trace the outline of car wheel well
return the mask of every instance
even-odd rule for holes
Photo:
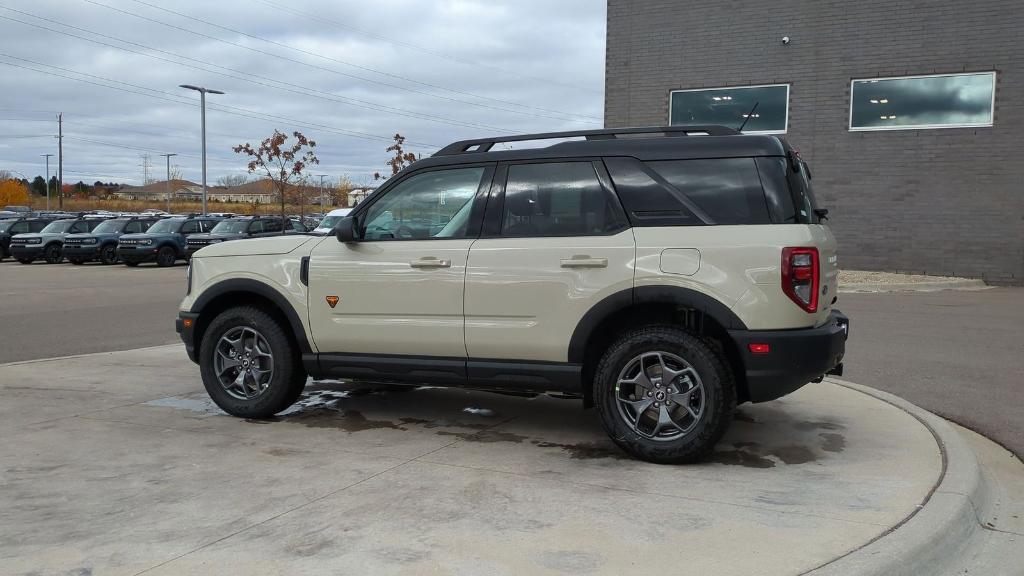
[[[582,374],[585,407],[592,407],[594,394],[593,387],[594,371],[602,356],[622,333],[646,326],[665,325],[680,327],[706,340],[717,353],[721,355],[725,363],[733,372],[736,384],[737,404],[749,400],[745,371],[740,354],[724,326],[712,316],[701,311],[672,303],[643,303],[624,307],[607,316],[595,326],[586,342],[583,359]]]
[[[231,291],[219,294],[204,305],[199,314],[194,331],[194,345],[197,352],[201,347],[203,338],[208,327],[217,316],[224,311],[231,308],[249,306],[263,311],[272,317],[281,327],[290,340],[294,350],[299,351],[300,347],[286,314],[273,300],[267,297],[253,292],[237,291]]]

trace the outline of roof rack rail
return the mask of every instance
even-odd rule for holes
[[[603,140],[616,139],[621,136],[640,135],[648,134],[666,137],[685,136],[695,134],[717,136],[742,134],[735,129],[720,125],[676,125],[672,126],[662,126],[584,130],[515,135],[458,141],[447,145],[432,156],[455,155],[465,153],[488,152],[496,143],[580,137],[584,137],[588,140]]]

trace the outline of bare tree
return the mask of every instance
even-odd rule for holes
[[[218,186],[229,187],[241,186],[248,182],[248,174],[230,174],[218,178],[217,182]]]
[[[400,134],[396,133],[393,138],[395,142],[386,148],[387,151],[395,154],[385,163],[391,167],[392,177],[408,165],[418,160],[417,155],[404,150],[405,137]],[[379,180],[384,178],[381,174],[374,172],[374,180]]]
[[[170,172],[170,180],[183,180],[183,172],[180,165],[172,165]]]
[[[247,143],[233,147],[234,152],[251,157],[247,166],[249,174],[261,170],[265,171],[275,188],[279,197],[282,221],[282,235],[286,229],[287,217],[285,209],[285,201],[287,189],[295,181],[301,179],[304,170],[311,164],[319,164],[319,160],[313,150],[316,146],[315,141],[309,139],[298,131],[291,133],[296,142],[290,146],[285,146],[289,136],[276,130],[272,136],[264,140],[257,148]]]

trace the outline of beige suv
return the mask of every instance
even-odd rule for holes
[[[580,396],[585,406],[595,406],[610,437],[628,453],[657,462],[689,462],[707,454],[728,427],[736,403],[773,400],[842,367],[848,320],[836,310],[836,243],[812,197],[808,167],[786,143],[775,136],[743,135],[721,126],[618,129],[530,135],[457,142],[401,171],[355,209],[327,238],[295,235],[211,245],[194,254],[189,270],[189,293],[181,304],[177,327],[212,399],[228,413],[245,418],[269,417],[295,403],[309,376]],[[495,143],[561,139],[548,147],[491,151]]]

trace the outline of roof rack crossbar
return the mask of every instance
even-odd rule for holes
[[[446,146],[433,155],[438,156],[453,155],[465,153],[488,152],[496,143],[583,137],[589,140],[605,140],[616,139],[621,136],[651,134],[671,137],[698,134],[715,136],[736,135],[741,133],[734,129],[720,125],[677,125],[673,126],[662,126],[584,130],[500,136],[496,137],[458,141]]]

